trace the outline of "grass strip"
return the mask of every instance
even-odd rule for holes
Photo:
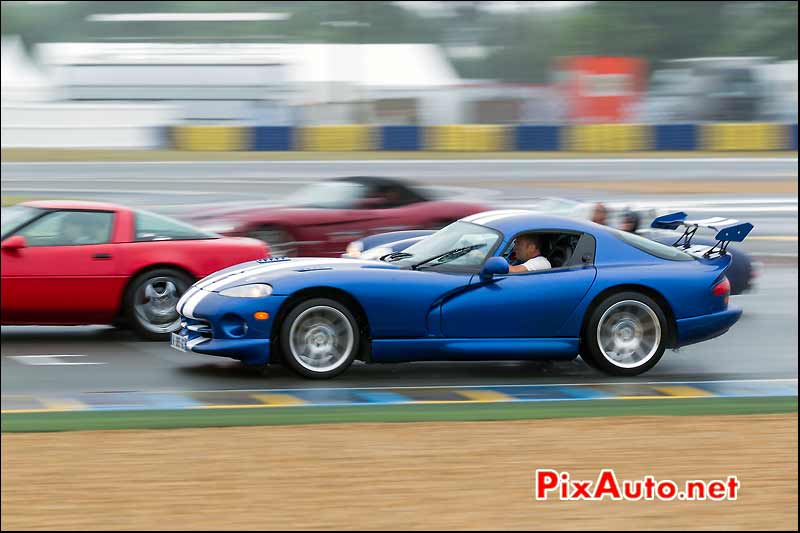
[[[473,421],[629,416],[722,415],[764,414],[797,412],[798,396],[786,397],[718,398],[677,398],[638,400],[618,399],[567,401],[478,403],[472,404],[425,404],[242,408],[128,411],[86,411],[31,413],[4,413],[1,418],[2,432],[37,432],[124,429],[164,429],[181,428],[311,424],[323,423]]]

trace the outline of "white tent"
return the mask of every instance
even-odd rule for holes
[[[49,80],[29,58],[19,37],[2,37],[2,65],[0,89],[2,102],[26,102],[47,101],[55,98],[55,91]]]
[[[418,87],[457,85],[460,79],[438,46],[429,44],[268,44],[246,43],[184,44],[162,43],[48,43],[40,44],[38,49],[44,63],[54,66],[103,65],[255,65],[286,65],[289,83],[318,82],[346,82],[365,86]]]
[[[46,43],[39,45],[38,53],[44,63],[52,68],[57,83],[62,86],[70,99],[133,101],[145,99],[169,102],[182,108],[184,118],[194,120],[255,120],[264,123],[346,123],[363,117],[354,111],[359,102],[386,100],[414,101],[420,116],[435,123],[448,123],[458,120],[459,103],[452,90],[462,82],[440,48],[429,44],[276,44],[254,43]],[[290,109],[303,109],[291,120]]]

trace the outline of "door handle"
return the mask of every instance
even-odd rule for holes
[[[97,253],[93,255],[93,259],[102,260],[107,260],[112,258],[112,255],[109,253]]]

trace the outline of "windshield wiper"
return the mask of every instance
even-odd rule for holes
[[[483,243],[455,249],[448,251],[415,264],[411,266],[411,270],[415,270],[422,266],[437,260],[441,262],[445,259],[450,260],[463,256],[472,251],[487,246]]]
[[[413,254],[405,252],[400,251],[398,252],[393,252],[380,257],[379,260],[383,261],[390,260],[397,260],[405,258],[412,257]]]

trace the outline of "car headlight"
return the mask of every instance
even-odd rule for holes
[[[363,243],[360,241],[356,241],[349,243],[347,247],[345,252],[344,257],[356,258],[360,257],[363,250]]]
[[[225,289],[219,292],[220,295],[231,297],[254,298],[266,297],[272,294],[273,290],[271,286],[267,284],[248,284]]]

